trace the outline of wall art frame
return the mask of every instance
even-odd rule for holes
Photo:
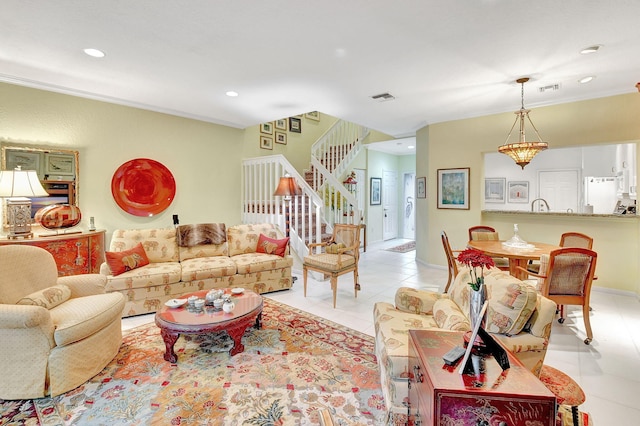
[[[469,189],[470,168],[461,168],[437,169],[437,209],[454,209],[469,210],[470,206]]]
[[[507,189],[509,203],[529,203],[529,181],[509,181]]]
[[[273,124],[272,122],[268,122],[266,123],[261,123],[260,126],[260,133],[262,133],[272,135],[273,133]]]
[[[61,154],[45,153],[44,158],[44,175],[67,176],[75,176],[75,159],[73,155]]]
[[[381,205],[381,178],[377,177],[371,177],[370,180],[370,205]]]
[[[274,121],[274,126],[276,130],[280,130],[287,131],[287,120],[285,119],[279,119]]]
[[[268,136],[260,136],[260,148],[263,149],[273,150],[273,138]]]
[[[286,145],[287,143],[287,136],[286,132],[276,131],[275,132],[275,141],[276,143]]]
[[[485,203],[505,203],[506,185],[506,178],[485,178],[484,199]]]
[[[418,177],[416,180],[416,197],[419,198],[426,198],[426,177]]]
[[[296,117],[289,117],[289,130],[292,132],[297,133],[301,133],[301,119]]]
[[[305,116],[308,119],[316,121],[320,121],[320,113],[317,111],[313,111],[306,113]]]
[[[5,170],[13,170],[17,167],[20,166],[22,170],[35,170],[40,178],[42,178],[41,162],[42,156],[42,152],[33,152],[21,150],[14,150],[9,148],[4,151],[5,157],[4,155],[5,164],[3,164]]]

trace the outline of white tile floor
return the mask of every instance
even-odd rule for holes
[[[580,409],[590,412],[596,425],[640,425],[640,406],[637,401],[640,390],[640,301],[634,296],[627,296],[600,291],[596,288],[592,293],[591,305],[593,309],[591,320],[594,336],[591,346],[583,343],[585,335],[580,307],[567,307],[568,316],[563,326],[554,321],[549,350],[546,356],[545,363],[565,372],[580,384],[588,397]],[[448,279],[446,270],[423,265],[415,262],[415,251],[401,254],[384,250],[384,248],[402,244],[402,239],[368,246],[367,253],[362,253],[360,264],[360,281],[362,289],[355,300],[353,296],[352,273],[339,278],[337,306],[334,310],[329,282],[317,282],[310,279],[307,297],[303,297],[303,287],[300,264],[294,265],[294,275],[299,277],[291,290],[265,295],[268,297],[371,335],[374,333],[372,310],[375,302],[382,301],[393,302],[396,289],[401,286],[407,286],[438,291]],[[153,315],[123,319],[123,330],[153,321]]]

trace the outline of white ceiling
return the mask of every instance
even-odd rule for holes
[[[531,76],[533,81],[525,85],[525,107],[541,106],[633,92],[640,77],[640,0],[539,0],[531,2],[511,0],[326,0],[311,2],[288,0],[91,0],[0,0],[0,81],[118,103],[243,128],[263,122],[316,110],[396,136],[413,136],[417,129],[432,123],[520,109],[520,87],[513,82],[520,76]],[[89,58],[81,51],[89,46],[107,52],[103,59]],[[387,92],[395,96],[395,100],[380,103],[369,96]],[[603,45],[597,54],[581,55],[580,49],[595,44]],[[560,90],[541,93],[537,88],[559,83]],[[587,74],[597,76],[589,85],[576,82]],[[235,99],[224,95],[229,89],[240,93]]]

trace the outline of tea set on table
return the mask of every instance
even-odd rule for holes
[[[185,308],[191,312],[199,313],[203,311],[207,306],[207,310],[218,311],[222,310],[226,313],[230,313],[235,309],[235,304],[232,299],[232,295],[240,295],[244,290],[240,288],[235,288],[230,292],[233,294],[228,294],[221,290],[210,290],[206,295],[204,299],[198,297],[194,295],[186,299],[187,307]],[[184,299],[176,299],[166,303],[174,301],[183,303],[166,304],[170,307],[178,307],[184,305]]]

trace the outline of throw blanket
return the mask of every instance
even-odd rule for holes
[[[226,228],[224,223],[218,223],[215,224],[180,225],[178,228],[178,245],[181,247],[190,247],[203,244],[221,244],[226,242]]]

